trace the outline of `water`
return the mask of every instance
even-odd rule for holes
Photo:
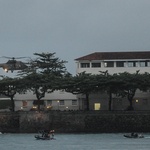
[[[0,150],[149,150],[150,148],[150,134],[144,134],[145,138],[137,139],[131,139],[123,137],[123,134],[119,133],[120,134],[55,134],[55,136],[56,140],[36,140],[34,137],[35,134],[4,134],[0,135]]]

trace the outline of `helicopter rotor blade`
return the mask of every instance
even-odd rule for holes
[[[2,58],[13,59],[11,60],[18,59],[28,58],[30,57],[14,57],[2,56]]]

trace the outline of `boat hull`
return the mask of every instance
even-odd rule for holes
[[[128,135],[124,135],[124,137],[129,138],[144,138],[144,136],[142,135],[134,136]]]
[[[35,135],[35,138],[38,140],[50,140],[52,138],[48,137],[44,137],[37,135]]]

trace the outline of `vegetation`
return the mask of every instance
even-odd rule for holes
[[[90,74],[86,74],[85,72],[82,73],[78,74],[75,76],[74,77],[70,76],[69,75],[69,79],[68,76],[66,81],[65,79],[65,83],[64,83],[62,88],[64,88],[66,92],[71,92],[73,94],[80,94],[85,95],[86,105],[85,111],[86,109],[88,112],[89,108],[89,95],[93,92],[94,92],[97,82],[95,76]]]
[[[85,95],[86,105],[86,109],[84,110],[89,110],[89,95],[93,93],[102,92],[103,92],[107,93],[108,97],[108,110],[111,111],[112,101],[112,94],[116,95],[118,97],[122,98],[126,98],[129,102],[129,108],[128,106],[127,110],[134,110],[132,102],[136,91],[138,89],[142,91],[148,91],[150,88],[150,74],[148,73],[140,74],[138,70],[137,72],[132,74],[126,72],[110,75],[107,71],[105,72],[100,72],[100,74],[94,75],[83,72],[73,77],[74,76],[69,76],[64,79],[62,83],[63,83],[61,88],[68,92],[70,92],[74,94],[78,94]]]
[[[34,92],[32,93],[35,94],[38,101],[38,109],[40,112],[40,102],[43,97],[44,97],[46,92],[49,93],[53,92],[55,90],[59,89],[59,82],[60,80],[64,75],[67,72],[64,63],[65,65],[66,61],[63,61],[56,57],[55,58],[55,53],[35,53],[33,54],[37,57],[36,59],[31,61],[29,66],[25,71],[24,69],[20,75],[24,77],[22,79],[24,83],[25,84],[23,88],[25,87],[27,92],[27,90]]]
[[[11,106],[10,108],[14,113],[14,106],[15,108],[14,101],[14,96],[18,91],[18,93],[22,93],[22,91],[20,87],[22,86],[22,84],[18,78],[12,78],[6,77],[2,77],[2,80],[0,82],[0,94],[4,95],[10,98],[11,102]]]
[[[10,109],[11,107],[11,100],[0,100],[0,109]]]
[[[129,106],[126,110],[134,110],[133,106],[132,101],[137,90],[138,89],[145,92],[150,89],[150,74],[148,73],[140,74],[139,70],[138,72],[131,74],[126,72],[112,75],[108,74],[108,71],[102,72],[96,75],[88,74],[85,72],[80,73],[74,76],[67,72],[65,65],[66,61],[63,61],[56,57],[55,58],[55,53],[34,53],[36,58],[30,61],[28,67],[23,70],[19,73],[17,78],[1,77],[0,84],[0,93],[10,98],[11,102],[11,110],[14,111],[14,95],[17,93],[25,93],[28,91],[32,91],[36,95],[38,103],[38,110],[40,110],[41,99],[45,97],[45,93],[50,93],[54,91],[63,89],[67,92],[69,92],[73,94],[77,94],[84,95],[86,104],[85,110],[89,111],[90,94],[94,93],[103,92],[107,93],[108,97],[108,110],[111,111],[112,99],[113,94],[119,97],[126,98],[129,102]]]

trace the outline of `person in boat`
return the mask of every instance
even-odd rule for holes
[[[50,133],[52,135],[52,139],[54,139],[54,136],[55,130],[51,130]]]
[[[49,138],[51,138],[51,129],[48,134]]]
[[[138,134],[133,132],[131,134],[132,137],[138,137]]]
[[[132,131],[131,136],[134,136],[134,132],[133,133]]]
[[[49,137],[48,131],[46,130],[45,129],[42,133],[42,137],[47,137],[45,138]]]

